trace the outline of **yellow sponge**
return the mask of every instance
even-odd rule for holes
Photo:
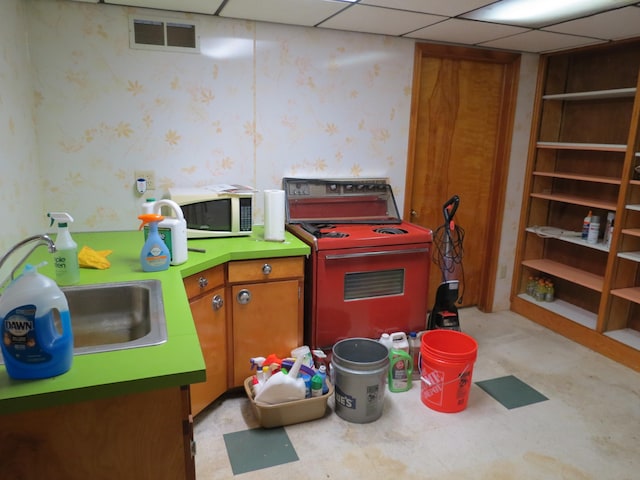
[[[97,251],[87,246],[83,246],[78,255],[79,266],[85,268],[106,269],[110,267],[110,263],[106,257],[113,252],[110,250],[105,250]]]

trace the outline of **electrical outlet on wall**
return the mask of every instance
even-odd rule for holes
[[[155,175],[154,171],[150,170],[136,170],[134,173],[135,179],[133,180],[137,183],[139,179],[144,179],[146,183],[146,190],[155,190],[156,186],[155,185]]]

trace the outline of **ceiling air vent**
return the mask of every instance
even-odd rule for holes
[[[193,53],[199,52],[199,43],[195,23],[191,23],[180,20],[167,18],[129,16],[129,22],[130,44],[131,48],[186,52]]]

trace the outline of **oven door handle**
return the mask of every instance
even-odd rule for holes
[[[409,249],[398,250],[380,251],[365,252],[340,254],[334,254],[326,255],[325,258],[327,260],[334,260],[354,258],[367,257],[379,256],[388,255],[399,255],[415,253],[419,253],[428,252],[430,248],[426,247],[425,248]]]

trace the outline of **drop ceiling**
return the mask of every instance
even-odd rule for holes
[[[486,22],[476,19],[478,10],[489,5],[495,6],[503,1],[475,0],[358,0],[354,1],[338,0],[76,0],[94,3],[103,3],[205,14],[228,18],[241,19],[393,36],[425,41],[468,45],[533,53],[544,53],[640,36],[640,3],[617,0],[610,0],[605,7],[595,12],[553,22],[547,22],[532,28],[503,21]]]

